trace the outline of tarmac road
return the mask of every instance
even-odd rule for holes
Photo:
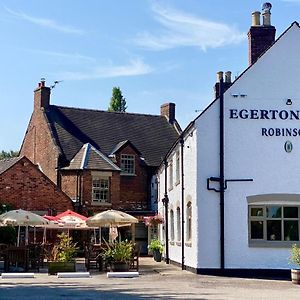
[[[86,300],[105,299],[116,299],[120,300],[127,299],[246,299],[285,299],[300,299],[300,286],[294,285],[289,281],[234,278],[196,275],[171,265],[165,265],[165,263],[154,263],[152,258],[142,258],[139,278],[107,278],[105,273],[92,273],[92,278],[72,279],[64,279],[53,276],[49,276],[45,273],[36,274],[36,277],[32,279],[0,279],[0,299],[6,300],[17,299],[27,300],[48,299],[82,299]]]

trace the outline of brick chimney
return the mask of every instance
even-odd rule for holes
[[[175,120],[175,103],[166,103],[161,105],[161,116],[165,116],[168,120],[170,124],[173,124]]]
[[[50,87],[46,87],[45,84],[45,80],[43,77],[39,83],[38,82],[38,86],[34,91],[34,111],[39,110],[42,108],[46,109],[49,107],[50,103],[50,91],[51,93]]]
[[[260,24],[260,17],[261,13],[257,11],[252,13],[252,24],[248,33],[249,51],[249,66],[256,62],[260,55],[266,50],[274,43],[276,30],[274,26],[271,25],[271,13],[270,11],[272,7],[271,3],[267,3],[269,2],[263,4],[262,8],[263,24]]]
[[[217,81],[214,87],[215,97],[216,98],[218,98],[220,96],[219,93],[220,83],[220,79],[223,78],[223,73],[224,72],[221,71],[217,72]],[[225,71],[225,78],[223,82],[223,86],[224,92],[232,85],[231,78],[231,71],[227,71],[226,73]]]

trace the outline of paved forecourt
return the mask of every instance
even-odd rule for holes
[[[136,278],[107,278],[106,273],[102,273],[92,272],[90,278],[58,278],[55,276],[49,276],[45,273],[36,273],[34,278],[0,279],[0,299],[10,300],[11,299],[33,300],[42,299],[82,299],[86,300],[93,299],[183,299],[299,299],[300,291],[300,286],[294,285],[289,281],[269,280],[247,279],[220,277],[196,275],[171,265],[153,262],[153,258],[141,258],[140,276]]]

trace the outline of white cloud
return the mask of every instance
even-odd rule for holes
[[[78,71],[72,72],[68,71],[66,72],[62,72],[57,75],[64,80],[85,80],[105,78],[119,77],[130,76],[144,75],[153,72],[153,68],[146,64],[140,59],[135,59],[130,61],[130,63],[126,65],[115,66],[111,65],[107,66],[98,66],[87,69],[83,71]]]
[[[164,27],[160,32],[155,34],[148,32],[140,33],[134,41],[139,45],[154,50],[160,50],[169,49],[177,47],[198,47],[205,51],[208,48],[215,48],[225,46],[231,44],[237,44],[246,38],[245,33],[241,33],[235,28],[226,24],[211,21],[199,18],[189,14],[170,8],[163,7],[157,4],[153,6],[153,11],[155,15],[155,19]]]
[[[83,30],[75,28],[71,26],[60,24],[59,24],[54,20],[42,18],[37,18],[24,13],[25,12],[17,12],[5,7],[6,11],[12,15],[13,16],[19,19],[44,27],[56,30],[64,33],[73,34],[83,34],[84,32]]]
[[[66,53],[51,51],[38,50],[34,49],[33,49],[28,50],[28,51],[44,55],[53,57],[60,58],[64,59],[64,63],[67,60],[71,61],[90,62],[95,62],[95,59],[92,57],[83,55],[76,53]]]

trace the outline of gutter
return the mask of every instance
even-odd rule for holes
[[[169,235],[168,230],[169,232],[168,210],[168,206],[169,202],[167,190],[167,165],[168,167],[167,159],[164,159],[165,173],[165,189],[163,202],[165,209],[165,260],[166,264],[168,264],[170,263],[169,256]]]
[[[182,270],[183,270],[187,269],[185,267],[185,236],[184,232],[185,226],[184,227],[185,221],[184,214],[185,210],[184,199],[184,165],[183,160],[184,142],[183,138],[180,139],[181,151],[181,208],[181,234],[182,256]]]

